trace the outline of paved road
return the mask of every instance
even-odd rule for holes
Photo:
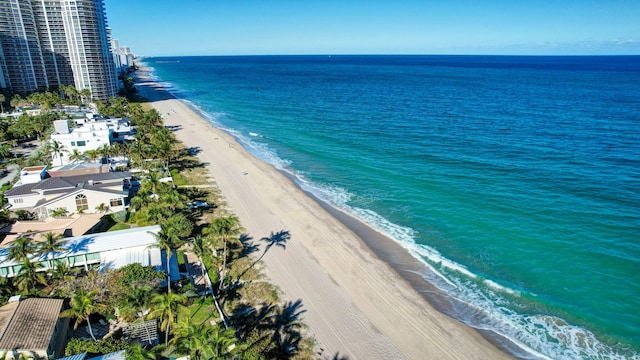
[[[19,166],[13,163],[7,163],[6,166],[6,170],[7,170],[1,178],[0,176],[0,186],[6,183],[11,181],[17,174],[20,169]]]

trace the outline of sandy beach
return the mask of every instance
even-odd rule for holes
[[[144,73],[137,75],[142,79],[137,85],[142,95],[152,101],[151,105],[163,115],[166,125],[176,128],[175,135],[188,147],[198,147],[201,151],[198,155],[232,210],[240,219],[247,233],[256,240],[282,230],[290,231],[291,239],[284,249],[272,248],[263,259],[267,278],[281,289],[285,300],[301,300],[306,311],[303,316],[309,332],[317,340],[319,357],[359,359],[490,359],[511,358],[476,331],[436,310],[404,279],[389,265],[376,255],[362,238],[373,231],[355,233],[308,195],[280,171],[250,154],[228,134],[214,127],[184,103],[173,98],[156,83],[144,80]],[[391,241],[376,233],[369,241]]]

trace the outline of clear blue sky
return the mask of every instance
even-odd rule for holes
[[[629,54],[640,55],[640,0],[398,0],[394,1],[360,0],[279,0],[105,0],[108,22],[114,38],[131,48],[135,54],[149,56],[182,55],[321,54],[566,54]]]

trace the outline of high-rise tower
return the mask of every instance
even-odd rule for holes
[[[40,46],[35,18],[29,1],[17,0],[0,0],[0,45],[2,49],[0,61],[1,72],[4,76],[4,83],[16,92],[24,93],[47,89],[49,85],[45,73],[45,69]]]
[[[0,78],[0,84],[22,93],[46,89],[52,89],[62,85],[73,84],[78,90],[89,89],[94,99],[104,100],[117,94],[117,81],[107,28],[104,0],[0,0]]]
[[[104,100],[117,94],[117,81],[113,59],[110,48],[110,38],[107,31],[106,17],[103,0],[61,0],[62,8],[62,15],[69,54],[70,63],[74,76],[75,85],[77,89],[90,89],[93,98]]]

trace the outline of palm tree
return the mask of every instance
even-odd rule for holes
[[[49,275],[54,281],[63,282],[67,282],[74,278],[72,274],[77,273],[77,269],[72,269],[67,262],[57,262],[52,269],[49,269]]]
[[[64,238],[63,234],[55,234],[52,232],[48,232],[44,234],[44,240],[38,244],[38,255],[46,255],[47,261],[48,261],[49,269],[53,268],[51,261],[51,258],[55,256],[55,254],[65,250],[63,246],[67,242]]]
[[[161,294],[154,297],[151,301],[152,310],[149,315],[150,317],[159,319],[160,323],[160,329],[165,332],[165,345],[168,345],[168,337],[173,325],[176,323],[177,313],[186,308],[182,305],[185,300],[183,295],[172,293],[165,294]]]
[[[96,303],[95,300],[98,290],[86,292],[83,288],[79,288],[72,296],[70,300],[70,308],[61,313],[61,317],[72,317],[79,319],[86,320],[88,325],[87,329],[88,329],[91,337],[95,342],[96,339],[93,333],[90,321],[90,316],[95,313],[103,310],[107,307],[104,304]],[[79,322],[77,319],[74,325],[74,330],[78,328]]]
[[[89,160],[93,162],[100,158],[100,153],[98,150],[94,149],[91,149],[86,151],[85,150],[84,154]]]
[[[178,322],[175,324],[174,337],[171,342],[176,348],[179,353],[186,354],[193,360],[206,359],[223,359],[232,358],[236,350],[235,344],[236,340],[234,333],[234,329],[226,329],[215,326],[211,326],[195,323],[193,318],[187,308],[186,310],[180,314]]]
[[[87,99],[90,103],[91,101],[91,95],[92,95],[90,90],[85,88],[79,91],[79,94],[82,98],[85,103]]]
[[[167,191],[163,192],[160,198],[164,206],[165,206],[172,210],[172,212],[176,212],[180,208],[184,208],[184,200],[182,195],[176,190],[172,188],[168,188]]]
[[[54,157],[59,157],[60,161],[60,166],[62,166],[62,153],[67,152],[65,146],[61,143],[55,140],[52,140],[49,144],[49,149],[53,154]]]
[[[156,355],[152,352],[145,349],[141,344],[136,342],[130,345],[127,349],[125,355],[125,360],[151,360],[156,359]]]
[[[97,150],[100,155],[101,156],[108,160],[109,156],[113,155],[113,151],[110,145],[108,144],[104,144],[99,148]]]
[[[68,86],[62,85],[61,88],[62,91],[65,96],[69,99],[73,98],[78,96],[78,92],[73,85],[66,85]]]
[[[227,322],[216,297],[212,287],[210,281],[209,277],[205,273],[204,258],[213,255],[213,251],[211,247],[212,243],[211,239],[198,234],[193,238],[191,243],[193,252],[198,258],[200,263],[201,273],[202,277],[210,288],[212,295],[216,308],[225,327],[228,328]]]
[[[60,207],[62,208],[57,208],[51,211],[50,216],[55,217],[60,217],[64,216],[65,217],[68,215],[69,211],[65,208],[64,208]]]
[[[68,159],[74,163],[84,160],[84,157],[82,153],[77,149],[73,149],[69,154]]]
[[[95,208],[97,212],[102,213],[108,213],[110,210],[110,206],[105,204],[106,203],[101,203]]]
[[[148,312],[151,301],[151,299],[157,295],[152,287],[148,285],[143,285],[141,286],[132,286],[125,296],[120,302],[120,313],[127,321],[138,318],[144,323],[145,316]]]
[[[166,254],[167,270],[167,287],[168,293],[170,293],[171,287],[171,276],[170,271],[171,267],[170,260],[175,250],[181,246],[184,242],[181,238],[189,235],[193,229],[193,225],[183,214],[176,214],[167,219],[162,223],[160,225],[160,231],[157,233],[151,233],[156,238],[157,242],[156,246],[164,250]]]
[[[8,258],[6,259],[16,262],[21,262],[26,259],[27,259],[36,252],[37,248],[33,243],[31,238],[27,237],[20,237],[12,243],[12,244],[8,249]]]
[[[35,291],[35,287],[37,284],[46,285],[46,282],[43,273],[37,271],[42,268],[42,264],[39,262],[33,262],[28,258],[24,258],[21,264],[21,267],[19,271],[15,276],[14,283],[21,292],[23,294],[28,294],[31,292]]]
[[[197,256],[201,266],[202,277],[205,278],[205,269],[203,259],[205,257],[212,255],[212,251],[211,247],[212,243],[210,239],[199,234],[192,239],[191,244],[193,252]]]
[[[243,230],[237,217],[232,215],[232,216],[216,218],[209,226],[209,232],[216,237],[222,239],[223,243],[223,265],[220,274],[219,290],[221,290],[223,286],[225,274],[227,257],[227,244],[230,239],[234,239],[237,240],[237,237]]]
[[[210,346],[212,347],[213,353],[211,354],[213,359],[233,359],[236,353],[239,349],[236,346],[235,330],[232,328],[224,329],[220,327],[215,327],[211,333],[208,339]]]

